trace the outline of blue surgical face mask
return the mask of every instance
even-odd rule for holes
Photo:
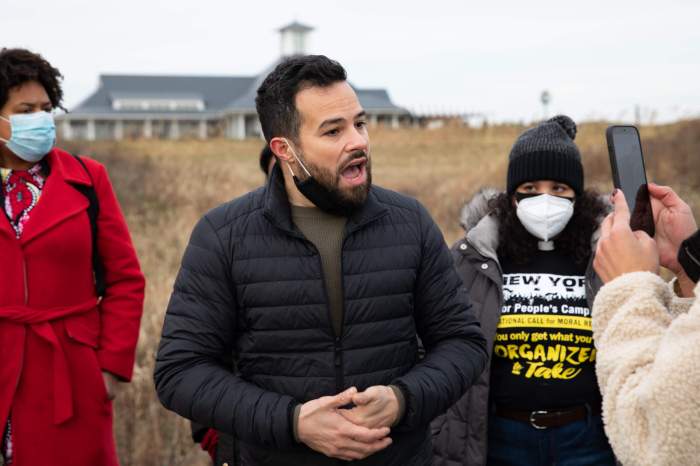
[[[40,111],[39,112],[28,114],[18,114],[10,115],[10,119],[0,116],[0,119],[10,122],[11,130],[11,136],[9,140],[0,138],[0,140],[6,144],[6,147],[22,160],[29,162],[38,162],[53,148],[56,138],[56,131],[53,116],[50,112]]]

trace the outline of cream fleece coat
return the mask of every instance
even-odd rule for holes
[[[597,375],[603,397],[603,414],[606,432],[617,457],[624,466],[700,465],[700,300],[677,298],[668,284],[658,276],[647,272],[637,272],[621,276],[604,286],[595,299],[593,310],[593,325],[594,339],[597,350]],[[695,295],[700,297],[700,285],[695,288]]]

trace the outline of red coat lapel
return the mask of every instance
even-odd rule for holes
[[[75,188],[73,184],[92,185],[91,180],[79,162],[69,154],[54,148],[47,156],[50,169],[50,173],[43,188],[39,201],[33,210],[21,236],[20,240],[24,245],[46,231],[87,209],[89,203],[86,197]]]

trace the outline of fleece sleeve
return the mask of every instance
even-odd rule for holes
[[[605,285],[596,297],[593,309],[593,328],[597,354],[596,370],[603,398],[603,412],[607,435],[619,460],[627,466],[642,465],[658,466],[669,465],[694,464],[700,456],[700,443],[696,440],[700,427],[700,399],[697,394],[700,383],[700,300],[685,303],[686,312],[679,312],[678,308],[684,304],[675,298],[669,286],[659,276],[646,272],[637,272],[624,275]]]

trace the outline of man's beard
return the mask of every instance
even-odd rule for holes
[[[327,191],[328,200],[341,212],[353,212],[362,206],[366,201],[371,185],[371,164],[369,155],[366,151],[359,150],[352,153],[347,159],[341,167],[333,171],[318,166],[307,160],[303,154],[299,154],[301,161],[318,184],[324,187]],[[341,179],[342,177],[341,172],[349,163],[360,158],[366,158],[366,180],[363,184],[344,189],[340,188]]]

